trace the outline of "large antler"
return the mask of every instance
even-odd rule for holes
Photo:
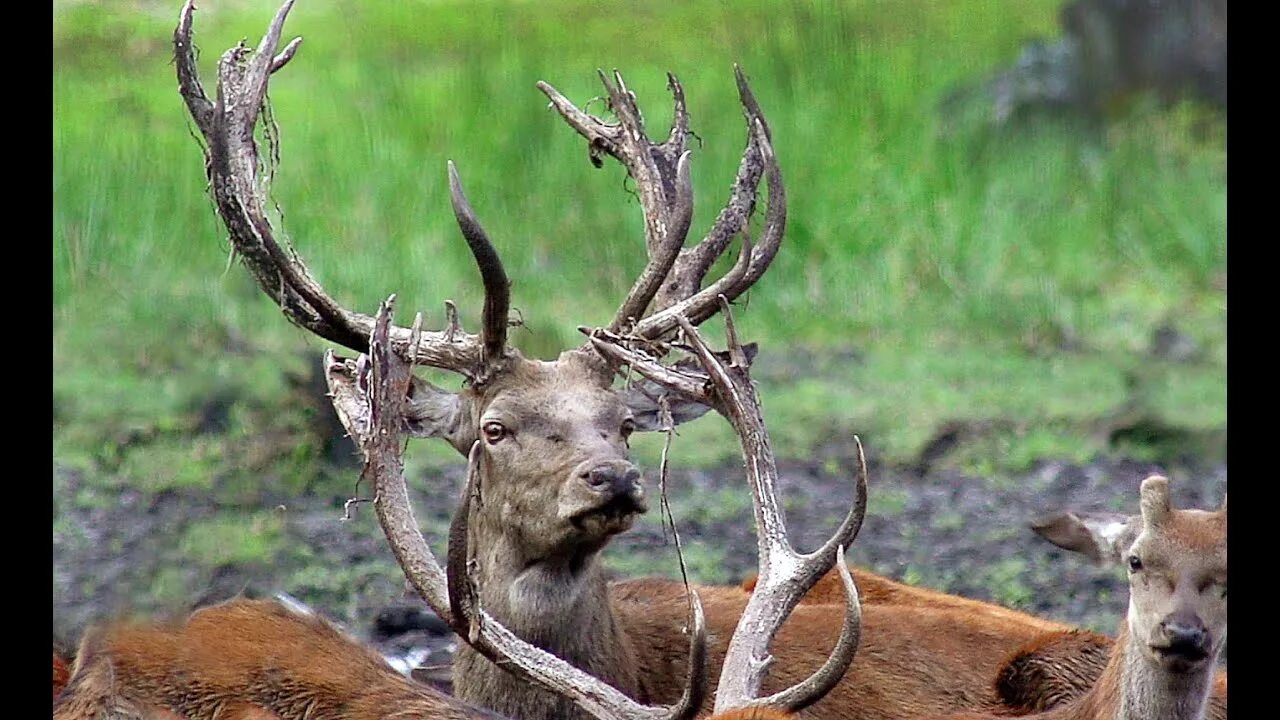
[[[649,340],[662,338],[675,328],[680,315],[696,326],[719,311],[719,296],[732,300],[747,290],[766,270],[779,248],[785,225],[785,192],[772,146],[769,128],[740,68],[734,69],[747,123],[748,139],[728,202],[703,240],[693,247],[683,248],[692,217],[692,195],[687,152],[688,120],[682,87],[673,74],[668,76],[675,106],[673,122],[667,141],[656,145],[647,138],[634,95],[627,89],[620,74],[615,71],[613,84],[600,72],[617,123],[606,122],[579,109],[548,83],[537,84],[568,124],[588,140],[593,164],[600,165],[599,153],[607,153],[623,163],[636,185],[644,214],[649,261],[619,309],[608,329],[613,332],[626,331]],[[745,232],[755,208],[760,177],[768,176],[768,209],[760,242],[746,242],[734,267],[707,288],[701,287],[710,266],[723,254],[734,237]]]
[[[285,1],[255,50],[241,44],[227,51],[219,60],[215,99],[211,102],[200,82],[195,65],[192,31],[193,0],[186,0],[174,36],[175,58],[180,93],[206,142],[206,170],[218,212],[228,230],[231,243],[263,291],[278,304],[290,320],[324,338],[357,351],[364,351],[374,324],[372,317],[343,308],[316,282],[297,254],[279,242],[263,208],[268,182],[254,135],[266,97],[269,76],[289,63],[302,41],[297,37],[276,55],[282,28],[294,0]],[[411,344],[409,328],[394,327],[390,336],[391,349],[403,357],[415,357],[418,363],[462,373],[473,380],[481,380],[505,357],[510,287],[498,255],[466,199],[452,161],[448,168],[452,202],[457,221],[481,272],[485,290],[483,324],[480,337],[461,332],[450,312],[449,327],[439,332],[421,332]]]
[[[759,581],[730,641],[716,690],[715,713],[742,707],[774,707],[794,712],[819,700],[838,682],[851,663],[860,639],[861,609],[857,591],[842,557],[860,530],[866,509],[867,470],[861,442],[857,441],[858,464],[853,505],[838,529],[818,550],[808,554],[797,553],[788,540],[776,489],[777,469],[759,399],[749,373],[750,353],[739,343],[727,298],[717,298],[726,323],[727,353],[713,353],[692,322],[677,313],[673,318],[706,375],[692,373],[677,366],[664,366],[634,346],[645,342],[597,330],[590,335],[593,346],[614,361],[624,363],[653,381],[692,397],[707,400],[730,421],[739,437],[748,481],[751,486],[758,538]],[[846,589],[846,613],[840,637],[828,660],[807,679],[792,687],[762,698],[757,696],[773,659],[768,650],[771,640],[802,597],[835,564]]]
[[[754,384],[750,377],[747,356],[737,338],[727,298],[719,297],[725,321],[730,363],[726,364],[712,352],[693,324],[681,316],[675,317],[692,349],[708,373],[723,410],[739,436],[748,480],[751,486],[757,527],[759,578],[754,592],[731,640],[717,688],[716,713],[745,706],[772,706],[795,711],[821,699],[839,680],[852,661],[860,636],[861,610],[857,591],[843,559],[845,549],[856,539],[865,515],[867,496],[867,469],[861,443],[855,439],[858,454],[854,504],[836,532],[817,551],[801,555],[790,545],[776,491],[777,468]],[[846,589],[846,613],[841,635],[831,656],[815,673],[800,684],[764,698],[757,698],[772,658],[767,649],[774,635],[808,589],[835,564]]]
[[[409,582],[440,617],[445,619],[464,640],[503,668],[573,700],[586,711],[603,720],[678,720],[691,717],[700,706],[705,686],[705,629],[701,605],[695,593],[691,598],[689,678],[683,696],[675,705],[654,707],[639,704],[611,686],[516,636],[481,608],[468,568],[467,535],[472,495],[478,492],[476,467],[478,444],[470,454],[467,489],[450,534],[449,582],[422,535],[411,508],[403,473],[403,419],[412,365],[391,352],[390,334],[393,297],[380,305],[367,354],[354,361],[337,359],[330,351],[325,358],[326,377],[338,415],[366,458],[361,480],[374,487],[376,512],[392,549]]]

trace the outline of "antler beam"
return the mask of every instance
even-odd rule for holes
[[[796,711],[818,700],[836,684],[852,661],[860,635],[861,610],[856,588],[843,560],[844,551],[856,538],[865,515],[867,474],[861,443],[857,441],[858,459],[854,503],[841,525],[821,548],[804,556],[796,552],[789,542],[776,491],[777,472],[776,464],[746,356],[738,340],[727,298],[718,298],[726,324],[729,364],[716,356],[691,322],[679,314],[675,318],[695,355],[700,359],[729,419],[740,439],[746,472],[752,491],[758,538],[759,581],[730,642],[717,689],[715,713],[738,707],[767,706]],[[808,589],[835,564],[846,589],[846,612],[841,636],[834,651],[822,667],[799,685],[764,698],[757,697],[773,658],[767,650],[774,635]]]
[[[232,245],[265,294],[277,303],[291,321],[326,339],[357,351],[364,351],[374,324],[372,317],[343,308],[316,282],[296,252],[279,242],[263,208],[267,185],[254,132],[265,103],[269,77],[290,62],[302,40],[297,37],[276,55],[286,17],[294,4],[289,0],[278,11],[256,50],[241,44],[224,53],[218,64],[215,99],[210,101],[196,70],[192,34],[194,1],[185,2],[174,36],[175,60],[179,90],[205,142],[206,170],[218,212],[227,228]],[[479,337],[450,328],[440,332],[423,331],[411,342],[409,328],[395,327],[389,334],[390,347],[402,357],[414,356],[418,363],[461,373],[474,380],[483,380],[505,356],[509,284],[498,256],[462,192],[455,167],[450,162],[449,175],[452,202],[459,225],[481,271],[486,293],[483,329]]]
[[[727,352],[713,352],[691,321],[675,311],[671,318],[681,330],[688,350],[701,366],[701,371],[678,365],[663,365],[641,349],[650,343],[602,329],[584,330],[599,353],[614,364],[628,366],[652,382],[712,406],[729,420],[740,440],[746,473],[752,492],[758,539],[759,573],[757,585],[731,639],[716,690],[715,713],[748,707],[771,707],[795,712],[819,700],[837,684],[851,663],[860,639],[861,608],[856,587],[843,560],[845,549],[855,540],[865,516],[867,496],[867,467],[861,443],[856,440],[857,460],[853,506],[837,530],[818,550],[808,554],[797,553],[788,540],[776,488],[778,474],[758,395],[748,372],[754,349],[739,342],[727,297],[717,297],[726,324]],[[792,687],[762,698],[759,694],[773,658],[768,649],[775,634],[803,596],[835,564],[846,591],[846,610],[840,638],[828,659],[810,677]]]

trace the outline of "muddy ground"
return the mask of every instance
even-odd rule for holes
[[[171,615],[243,592],[254,596],[286,591],[368,638],[380,612],[416,603],[408,596],[369,506],[357,506],[351,519],[344,519],[343,493],[287,497],[265,489],[261,504],[283,549],[268,561],[209,565],[193,560],[178,539],[188,524],[210,516],[217,509],[208,491],[167,491],[154,496],[126,488],[103,494],[81,473],[61,466],[54,462],[53,612],[55,641],[71,645],[88,623],[123,614]],[[1156,470],[1170,475],[1177,505],[1217,506],[1227,485],[1225,464],[1160,466],[1119,457],[1079,465],[1046,460],[1016,477],[995,481],[921,463],[908,467],[885,467],[870,446],[871,503],[864,527],[849,555],[852,562],[906,581],[1012,605],[1038,614],[1112,633],[1128,599],[1121,571],[1097,567],[1047,544],[1026,528],[1031,517],[1060,508],[1136,510],[1136,489],[1143,478]],[[755,571],[755,539],[741,468],[735,463],[710,470],[671,469],[670,497],[695,580],[733,583]],[[851,438],[833,438],[817,455],[804,461],[781,460],[780,469],[789,525],[800,549],[815,548],[846,513],[854,459]],[[624,574],[640,572],[678,576],[675,555],[653,505],[649,515],[605,550],[612,566]],[[460,465],[409,478],[418,518],[437,553],[464,467]]]

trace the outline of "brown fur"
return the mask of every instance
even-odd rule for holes
[[[290,720],[430,718],[473,720],[498,716],[469,706],[400,675],[371,650],[366,649],[320,618],[300,615],[274,601],[237,599],[193,613],[185,624],[175,626],[122,624],[89,631],[82,641],[70,683],[54,705],[55,720],[95,720],[109,718],[181,718],[185,720]]]
[[[394,673],[381,659],[322,620],[293,613],[272,601],[237,600],[195,612],[184,626],[120,625],[88,633],[82,645],[71,686],[59,701],[54,717],[65,720],[108,717],[105,707],[125,718],[212,718],[219,709],[241,720],[252,718],[337,718],[437,717],[446,718],[498,717],[468,707]],[[934,610],[931,622],[912,625],[913,633],[876,632],[875,627],[892,628],[917,609],[867,607],[862,647],[846,680],[828,698],[794,717],[908,718],[920,712],[945,712],[987,698],[987,676],[976,667],[966,670],[941,651],[954,644],[989,649],[992,663],[1011,641],[974,627],[955,610]],[[669,703],[684,675],[684,586],[667,580],[616,583],[611,590],[617,620],[633,643],[644,694]],[[774,650],[780,662],[765,686],[766,693],[795,682],[816,668],[835,641],[830,631],[837,607],[803,605],[783,627]],[[703,587],[698,589],[707,608],[712,677],[717,677],[728,639],[749,597],[737,587]],[[741,711],[723,720],[773,720],[787,715],[761,711]],[[888,707],[866,707],[886,697],[906,698]],[[816,644],[810,637],[816,625],[826,629]],[[218,704],[235,697],[234,706]],[[404,713],[388,715],[388,707]]]
[[[83,639],[70,684],[64,689],[55,682],[54,720],[317,720],[341,718],[352,720],[504,720],[501,716],[462,703],[399,675],[374,652],[351,639],[323,619],[298,614],[273,601],[237,599],[195,612],[184,624],[121,624],[89,631]],[[769,707],[728,711],[709,720],[788,720],[792,715]],[[66,668],[65,660],[55,652],[54,666]]]
[[[68,682],[70,675],[70,670],[67,661],[55,650],[53,653],[53,697],[55,700],[65,687]]]
[[[854,661],[842,680],[825,698],[795,715],[799,718],[899,720],[996,705],[991,679],[995,668],[1017,648],[1042,634],[1041,623],[998,622],[976,618],[964,609],[867,604],[863,608],[862,638]],[[662,579],[620,581],[611,586],[613,608],[628,631],[637,653],[642,678],[657,702],[672,702],[685,668],[681,631],[686,606],[681,583]],[[835,644],[843,610],[841,606],[806,603],[797,606],[780,631],[771,648],[776,660],[765,684],[764,693],[774,692],[803,679],[819,667]],[[740,587],[697,587],[707,616],[709,677],[717,679],[730,637],[749,597]],[[709,696],[703,710],[708,710],[715,700]]]
[[[893,605],[966,611],[984,619],[999,623],[1012,623],[1020,626],[1035,627],[1044,632],[1060,632],[1070,630],[1069,626],[990,603],[905,584],[860,568],[849,567],[863,605]],[[837,570],[833,569],[818,580],[800,602],[807,604],[844,605],[845,592]],[[753,592],[757,578],[753,576],[742,583],[743,590]]]
[[[1040,712],[1074,699],[1091,687],[1107,663],[1113,643],[1112,638],[1087,630],[1071,630],[1046,634],[1015,650],[996,672],[995,693],[1005,705],[1022,712]]]

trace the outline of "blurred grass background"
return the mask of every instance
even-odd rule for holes
[[[763,346],[757,372],[776,451],[795,458],[856,431],[877,462],[911,466],[964,423],[966,442],[940,460],[998,481],[1047,458],[1083,461],[1112,453],[1167,463],[1189,454],[1226,459],[1226,160],[1224,119],[1192,103],[1166,107],[1138,97],[1099,123],[1057,118],[997,129],[971,117],[939,117],[938,104],[949,91],[1011,61],[1028,37],[1056,35],[1057,0],[957,0],[769,2],[497,2],[301,0],[284,32],[306,38],[297,57],[270,85],[282,159],[271,191],[283,214],[282,228],[331,295],[365,313],[394,291],[403,317],[419,308],[433,327],[442,324],[444,299],[454,299],[474,329],[481,299],[478,277],[449,211],[444,162],[452,158],[513,279],[513,301],[527,324],[513,339],[526,354],[547,358],[580,341],[575,326],[605,323],[644,262],[641,213],[616,162],[592,169],[583,141],[552,112],[533,84],[545,79],[580,105],[601,93],[594,70],[618,68],[639,98],[653,136],[663,137],[671,114],[664,73],[675,72],[686,88],[694,131],[695,239],[707,229],[724,201],[746,138],[731,68],[741,63],[771,125],[789,197],[787,233],[779,256],[737,316],[742,333]],[[269,524],[243,518],[264,490],[349,494],[355,473],[333,461],[316,373],[323,344],[285,322],[239,267],[228,267],[229,247],[206,191],[200,150],[175,86],[170,41],[180,2],[54,2],[53,412],[55,497],[77,476],[74,504],[109,503],[121,488],[207,490],[227,512],[185,535],[192,554],[269,555]],[[245,37],[256,45],[275,3],[200,2],[194,25],[207,87],[221,52]],[[701,422],[685,427],[673,450],[675,463],[708,467],[737,457],[727,423]],[[411,469],[458,462],[450,450],[428,443],[412,451]],[[636,451],[652,468],[661,444],[650,437]],[[1161,338],[1174,337],[1185,351],[1161,350]]]

